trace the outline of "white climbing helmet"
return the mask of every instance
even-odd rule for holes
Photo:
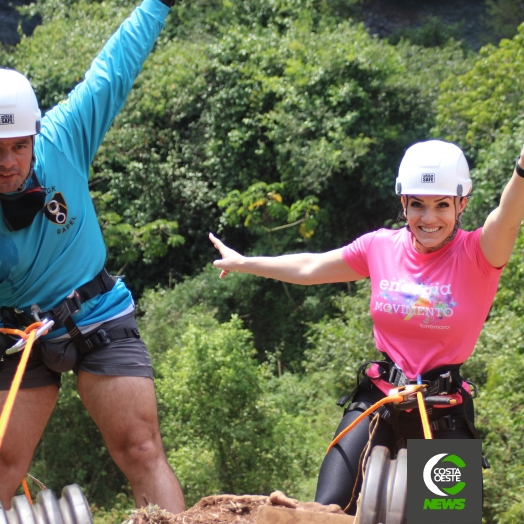
[[[11,138],[29,136],[40,133],[41,112],[34,92],[27,78],[16,71],[8,69],[0,69],[0,138]]]
[[[472,189],[472,183],[466,158],[460,148],[452,143],[436,140],[416,143],[407,150],[401,162],[395,187],[396,195],[442,195],[467,197]]]

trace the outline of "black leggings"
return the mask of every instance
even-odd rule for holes
[[[370,418],[366,417],[363,421],[341,439],[339,443],[331,449],[324,459],[319,474],[315,501],[325,505],[334,503],[345,509],[350,502],[357,477],[360,456],[369,439]],[[418,408],[408,412],[400,412],[399,419],[404,439],[424,438]],[[392,425],[380,418],[372,442],[372,446],[380,445],[389,448],[392,458],[397,451],[395,434]],[[385,396],[366,376],[362,381],[352,402],[363,402],[370,406]],[[436,439],[474,439],[473,434],[466,426],[448,431],[434,431],[432,436]],[[451,408],[434,408],[428,416],[431,421],[446,415],[451,415],[454,419],[465,418],[463,406],[459,405]],[[344,429],[364,411],[356,409],[346,413],[338,427],[335,436]],[[360,475],[357,495],[351,505],[345,512],[355,515],[356,510],[356,501],[362,480]],[[468,418],[473,422],[473,404],[468,402]]]

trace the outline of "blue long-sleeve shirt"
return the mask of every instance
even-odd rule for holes
[[[19,231],[10,232],[0,217],[0,305],[11,306],[30,311],[30,306],[35,303],[44,311],[60,304],[71,291],[94,278],[105,265],[106,250],[89,191],[88,184],[90,165],[107,131],[124,104],[131,87],[163,26],[169,9],[158,0],[144,0],[108,41],[87,72],[84,80],[69,95],[67,100],[53,108],[43,117],[41,133],[35,137],[35,173],[42,186],[47,188],[46,204],[30,226]],[[122,281],[118,282],[112,290],[87,301],[73,318],[79,326],[86,326],[113,318],[134,307],[131,294]],[[53,335],[63,333],[63,329]]]

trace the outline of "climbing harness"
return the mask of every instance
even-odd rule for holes
[[[368,458],[372,431],[370,425],[370,439],[368,443],[368,449],[364,450],[366,456],[362,459],[358,469],[365,469],[364,477],[356,515],[355,524],[405,524],[407,520],[407,452],[404,448],[400,449],[396,460],[390,460],[390,451],[384,446],[375,446]],[[457,399],[430,396],[428,384],[423,384],[420,375],[416,383],[403,385],[392,389],[389,395],[378,401],[364,411],[348,426],[335,437],[327,449],[327,453],[348,433],[367,417],[374,413],[375,417],[372,421],[376,428],[380,414],[376,412],[383,406],[390,404],[401,410],[416,405],[419,411],[425,439],[433,439],[432,433],[426,410],[426,404],[433,405],[444,402],[454,405]],[[346,509],[350,507],[353,502],[355,495],[355,489],[351,500]]]
[[[370,454],[372,436],[381,416],[380,410],[387,405],[392,405],[395,410],[405,410],[417,407],[419,412],[425,439],[433,439],[432,431],[447,429],[451,430],[457,427],[469,427],[470,423],[459,418],[455,419],[448,415],[430,422],[428,418],[427,407],[441,404],[455,405],[458,400],[449,396],[452,372],[440,374],[436,380],[423,382],[422,377],[418,376],[416,381],[407,382],[401,376],[402,372],[396,369],[395,374],[401,377],[396,382],[403,385],[392,388],[387,396],[379,400],[369,407],[363,402],[352,403],[345,411],[366,408],[358,417],[335,437],[328,447],[326,454],[346,435],[368,416],[375,414],[370,425],[370,436],[367,447],[363,451],[359,465],[359,471],[365,471],[354,524],[407,524],[407,450],[403,448],[399,449],[396,459],[391,460],[389,448],[382,446],[374,446]],[[351,499],[346,510],[352,505],[355,495],[355,488]],[[342,404],[344,397],[338,401],[342,406],[349,400],[348,396]],[[446,389],[447,393],[437,393],[438,388]],[[489,463],[483,458],[483,467],[489,467]]]
[[[116,278],[110,275],[104,267],[92,280],[73,290],[61,304],[43,312],[37,304],[31,305],[31,316],[24,311],[13,307],[4,306],[0,308],[3,326],[19,328],[30,325],[35,321],[39,322],[45,319],[54,322],[53,330],[64,326],[81,353],[87,353],[99,345],[109,342],[106,332],[102,329],[91,335],[92,339],[86,339],[77,326],[72,316],[80,310],[83,303],[96,296],[110,291],[116,283]],[[23,341],[17,349],[8,350],[5,354],[11,354],[22,349]],[[125,338],[126,334],[122,336],[115,336],[112,338]]]
[[[388,396],[378,401],[362,413],[349,425],[337,435],[329,445],[326,453],[330,451],[340,440],[363,420],[383,406],[390,403],[399,404],[402,410],[402,404],[412,406],[415,400],[420,410],[420,414],[425,438],[431,440],[432,436],[431,428],[429,423],[425,406],[425,402],[429,400],[428,404],[434,403],[438,403],[441,401],[437,396],[434,400],[430,397],[424,398],[423,393],[426,389],[426,384],[410,384],[392,390]],[[446,399],[446,401],[450,400],[452,404],[456,403],[456,399]]]
[[[460,374],[460,364],[442,366],[428,371],[415,380],[408,379],[400,367],[396,365],[386,353],[382,353],[384,360],[364,362],[357,371],[356,386],[350,394],[342,396],[337,403],[340,407],[346,406],[344,414],[355,409],[362,410],[369,408],[369,404],[362,402],[347,403],[355,396],[361,382],[361,377],[381,379],[390,384],[391,389],[409,385],[422,384],[426,386],[424,390],[425,403],[431,410],[433,406],[449,406],[461,403],[463,417],[453,417],[449,415],[443,415],[437,419],[431,421],[430,425],[433,431],[443,430],[450,431],[460,428],[468,428],[475,439],[480,438],[468,410],[470,401],[478,396],[478,390],[474,383],[464,380]],[[396,403],[385,403],[380,410],[380,414],[383,420],[392,426],[395,433],[398,448],[405,447],[405,442],[399,420],[399,412],[417,408],[418,404],[416,397],[411,397],[408,402]],[[365,375],[369,366],[374,366],[375,376]],[[463,387],[464,381],[471,388],[472,394]],[[484,459],[484,467],[489,467],[488,462]]]
[[[66,486],[62,491],[62,498],[58,501],[51,490],[41,490],[37,497],[34,505],[25,478],[22,483],[25,494],[12,498],[12,509],[5,511],[0,502],[0,524],[92,524],[92,519],[87,501],[78,485]],[[24,331],[10,328],[0,328],[0,333],[19,336],[21,340],[15,344],[16,351],[23,351],[4,406],[0,416],[0,449],[1,449],[9,421],[33,345],[34,341],[53,327],[55,321],[49,320],[30,324]]]
[[[379,375],[372,378],[381,378],[390,384],[392,388],[412,384],[416,384],[418,380],[412,380],[408,379],[400,367],[396,365],[386,353],[382,353],[384,360],[375,361],[371,360],[364,362],[357,371],[356,386],[350,394],[341,397],[337,403],[342,408],[355,394],[361,381],[361,377],[365,377],[367,368],[371,365],[376,365]],[[460,374],[460,365],[449,365],[433,369],[421,376],[421,383],[426,384],[428,393],[432,395],[439,395],[451,393],[458,389],[463,380]]]

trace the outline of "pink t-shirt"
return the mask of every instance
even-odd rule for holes
[[[364,235],[343,248],[343,258],[348,265],[363,276],[369,276],[371,280],[371,295],[370,308],[374,326],[374,337],[377,348],[388,355],[404,372],[409,379],[416,379],[417,375],[438,367],[451,364],[461,364],[471,355],[494,298],[502,269],[493,268],[482,253],[479,240],[481,229],[471,232],[459,230],[451,242],[437,251],[423,255],[413,248],[412,233],[403,228],[399,230],[382,229]]]

